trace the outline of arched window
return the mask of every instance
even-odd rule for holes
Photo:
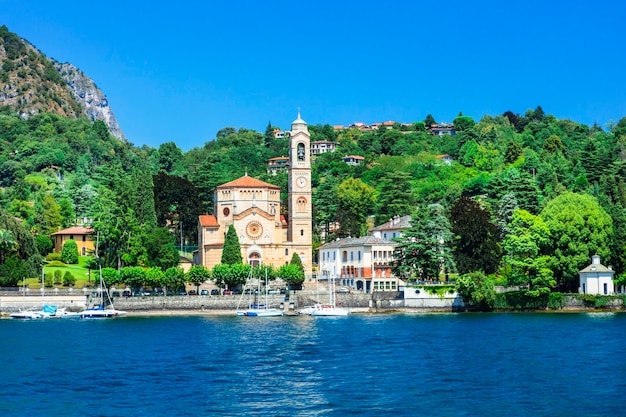
[[[305,159],[305,148],[303,143],[298,143],[297,148],[297,159],[300,161],[304,161]]]
[[[260,265],[261,261],[261,255],[257,252],[253,252],[249,255],[248,259],[248,263],[253,267],[256,267]]]
[[[299,197],[296,201],[297,206],[297,210],[298,212],[302,212],[306,211],[306,206],[307,200],[303,197]]]
[[[304,236],[304,231],[302,228],[300,231],[300,235],[303,236]]]

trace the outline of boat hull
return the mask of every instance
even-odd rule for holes
[[[237,314],[241,316],[252,317],[275,317],[284,316],[284,311],[272,308],[262,309],[254,310],[256,309],[242,311],[238,311]]]

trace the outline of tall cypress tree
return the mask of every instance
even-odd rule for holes
[[[235,229],[233,224],[231,224],[228,229],[225,239],[222,254],[221,263],[230,265],[237,264],[242,264],[242,259],[240,243]]]

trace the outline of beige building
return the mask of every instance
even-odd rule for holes
[[[95,232],[93,229],[79,226],[71,227],[52,234],[54,242],[54,253],[61,253],[64,244],[70,240],[74,240],[77,245],[79,256],[85,256],[95,251],[95,243],[93,237]]]
[[[312,269],[312,223],[310,137],[306,122],[299,117],[292,123],[289,147],[288,180],[288,217],[281,216],[280,188],[246,175],[216,188],[214,202],[214,215],[200,215],[198,229],[198,250],[197,263],[209,269],[220,263],[225,236],[230,225],[234,225],[238,236],[244,261],[253,265],[264,263],[277,267],[289,263],[294,253],[299,255],[305,268],[305,275],[310,277]]]

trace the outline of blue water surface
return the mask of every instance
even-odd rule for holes
[[[185,317],[131,317],[108,320],[50,320],[30,321],[0,320],[0,351],[1,355],[0,416],[444,416],[626,416],[626,315],[617,313],[527,314],[463,314],[414,314],[358,315],[335,318],[287,317],[266,319],[231,316]]]

